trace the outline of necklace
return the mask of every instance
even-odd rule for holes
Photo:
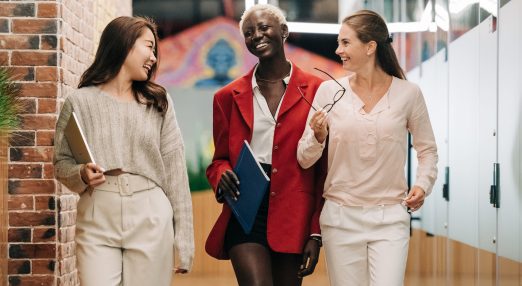
[[[256,72],[255,76],[257,81],[266,82],[266,83],[270,83],[272,84],[281,82],[285,78],[289,76],[290,72],[289,71],[286,75],[279,79],[272,80],[266,79],[264,79],[258,76]]]

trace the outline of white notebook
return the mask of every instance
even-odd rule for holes
[[[65,129],[64,134],[68,142],[70,148],[77,163],[82,164],[88,163],[90,162],[95,163],[94,158],[90,149],[87,143],[86,138],[82,130],[77,117],[74,111],[73,111],[68,121]]]

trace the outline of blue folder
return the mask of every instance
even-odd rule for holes
[[[247,235],[251,232],[259,207],[267,190],[270,180],[259,163],[256,159],[250,146],[246,140],[245,140],[235,167],[234,170],[240,182],[239,187],[240,194],[237,201],[236,201],[226,194],[224,198]]]

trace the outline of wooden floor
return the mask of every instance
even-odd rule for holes
[[[207,277],[188,275],[186,276],[174,275],[172,286],[227,286],[238,285],[234,277]],[[444,281],[435,281],[434,278],[428,278],[407,276],[405,279],[405,286],[434,285],[444,285]],[[322,273],[305,278],[303,281],[303,286],[329,286],[328,277]],[[469,281],[460,285],[475,285],[471,276]]]
[[[186,276],[174,275],[172,286],[227,286],[238,285],[234,277],[210,277],[192,276],[190,275]],[[303,280],[303,286],[329,286],[328,279],[325,275],[313,275]]]

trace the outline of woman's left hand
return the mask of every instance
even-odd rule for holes
[[[318,241],[311,239],[309,239],[304,248],[302,256],[303,261],[300,268],[298,272],[298,277],[302,278],[311,274],[314,272],[316,265],[318,261],[320,250],[320,246]]]
[[[410,208],[411,212],[417,211],[417,210],[421,208],[424,202],[425,196],[425,191],[421,188],[417,186],[413,186],[413,187],[408,194],[409,195],[405,198],[403,203],[409,208]]]

